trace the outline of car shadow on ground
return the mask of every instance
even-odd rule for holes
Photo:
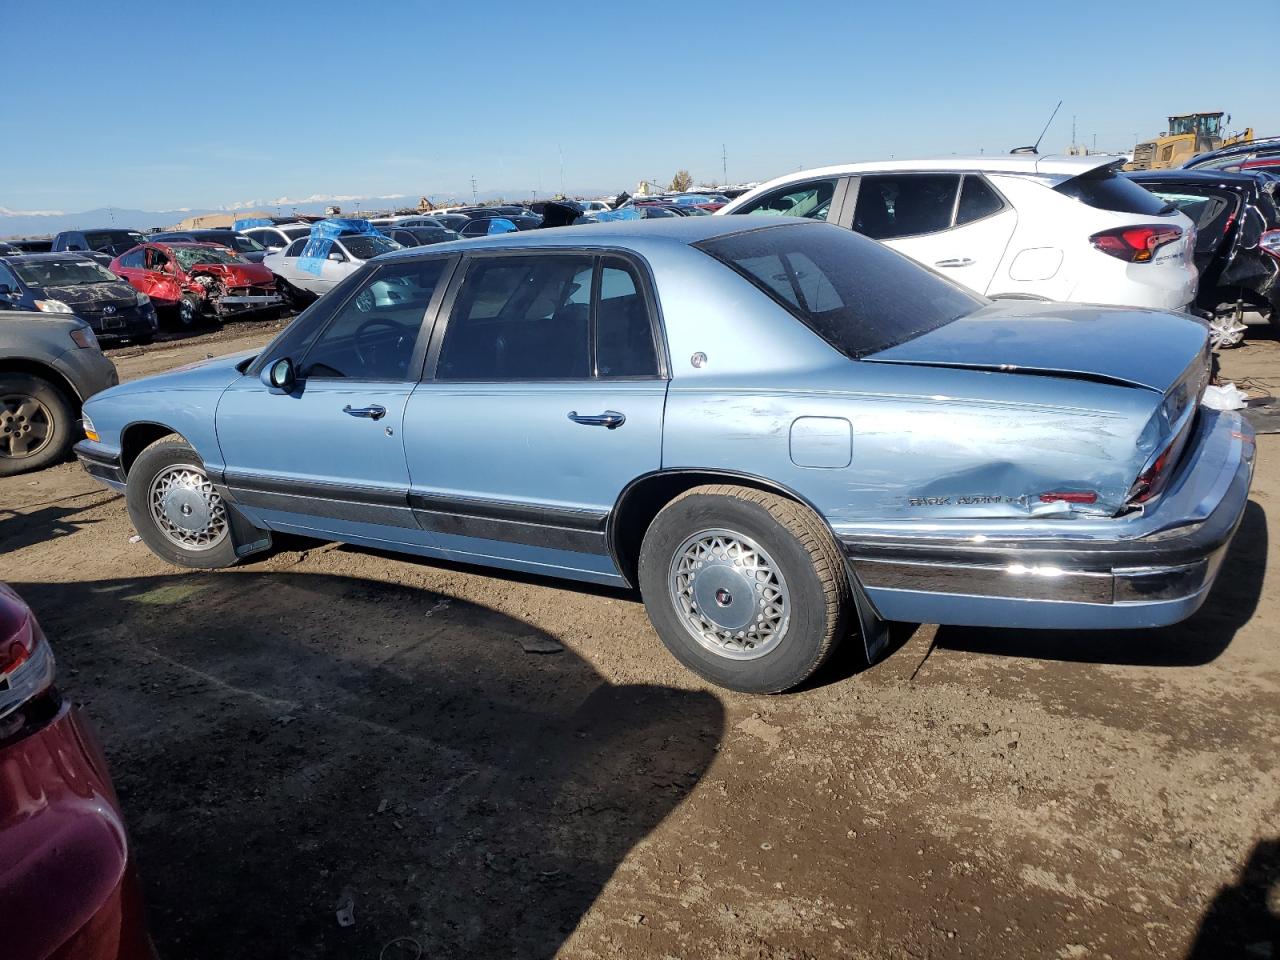
[[[1213,661],[1229,646],[1237,631],[1251,619],[1261,598],[1269,543],[1266,513],[1258,503],[1250,501],[1208,598],[1197,613],[1182,623],[1159,629],[1124,631],[1022,630],[958,627],[939,627],[935,643],[937,647],[986,654],[1112,665],[1171,667],[1196,666]]]
[[[22,507],[22,512],[0,507],[0,555],[69,535],[84,527],[101,521],[76,517],[89,509],[100,506],[114,495],[108,491],[95,491]]]
[[[1187,956],[1187,960],[1217,960],[1221,958],[1267,958],[1280,956],[1280,838],[1259,841],[1253,848],[1236,884],[1219,890],[1204,916]]]
[[[71,584],[14,583],[41,617],[71,696],[82,699],[107,748],[142,870],[153,930],[162,955],[189,958],[371,956],[396,937],[411,936],[431,957],[551,957],[583,916],[624,857],[691,792],[713,761],[724,729],[723,707],[712,694],[651,685],[611,686],[577,655],[558,643],[521,620],[450,596],[354,577],[254,571],[133,578]],[[355,924],[341,926],[337,911],[350,897]]]

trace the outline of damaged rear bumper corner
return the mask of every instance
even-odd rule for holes
[[[1111,520],[1103,523],[1128,524],[1123,533],[1108,537],[1094,525],[1087,536],[1072,536],[1075,521],[1064,521],[1063,536],[1019,538],[1009,521],[990,523],[988,532],[975,532],[974,523],[967,524],[965,536],[875,536],[839,535],[848,563],[881,617],[890,620],[972,626],[1054,629],[1125,629],[1166,626],[1194,614],[1207,597],[1247,504],[1254,464],[1253,431],[1237,413],[1217,415],[1201,427],[1177,494],[1135,521]]]

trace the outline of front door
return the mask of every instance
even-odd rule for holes
[[[407,505],[409,477],[402,433],[406,404],[417,381],[425,351],[424,321],[454,262],[448,256],[380,265],[335,308],[306,317],[316,328],[292,330],[264,356],[264,363],[287,357],[294,362],[298,383],[289,394],[275,392],[249,374],[226,390],[217,409],[217,431],[225,465],[224,482],[236,498],[270,528],[365,543],[426,543]]]
[[[411,505],[421,526],[435,535],[437,546],[455,557],[536,572],[574,571],[580,578],[609,583],[620,581],[606,544],[605,522],[622,489],[634,478],[660,468],[662,416],[666,387],[651,288],[640,265],[621,255],[547,252],[530,255],[473,255],[453,301],[446,328],[436,331],[426,378],[409,399],[405,422]]]

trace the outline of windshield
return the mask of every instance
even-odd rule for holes
[[[244,235],[236,234],[231,238],[235,250],[242,253],[255,252],[264,252],[266,248],[261,244],[252,238]]]
[[[185,271],[198,264],[240,264],[245,262],[232,252],[224,248],[211,246],[205,247],[180,247],[176,246],[171,248],[172,253],[181,268]]]
[[[979,309],[986,301],[877,242],[832,225],[814,223],[771,226],[703,241],[696,246],[739,273],[844,355],[856,359],[911,340]]]
[[[384,253],[401,249],[401,245],[383,236],[359,235],[341,237],[341,243],[352,257],[359,260],[367,260]]]
[[[48,260],[21,262],[11,262],[10,265],[24,284],[33,287],[68,286],[109,282],[119,282],[119,278],[91,260]]]

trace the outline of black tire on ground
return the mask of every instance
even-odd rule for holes
[[[61,389],[39,376],[22,373],[0,373],[0,477],[44,468],[65,458],[78,433],[75,404]]]
[[[190,329],[200,325],[202,317],[200,300],[192,294],[183,293],[176,307],[176,320],[179,328]]]
[[[209,484],[202,462],[194,449],[180,436],[172,434],[154,442],[142,451],[129,469],[126,496],[128,512],[135,529],[153,553],[172,564],[201,569],[214,569],[231,566],[237,562],[234,536],[226,506]],[[177,478],[172,487],[175,506],[180,511],[182,502],[215,517],[221,515],[221,535],[209,538],[207,543],[185,545],[169,535],[153,515],[150,504],[153,482],[165,473]]]
[[[300,302],[296,290],[287,280],[277,275],[276,278],[276,285],[277,291],[283,299],[283,310],[296,311],[300,309]]]
[[[639,584],[650,620],[669,651],[688,668],[713,683],[739,692],[776,693],[801,684],[825,663],[856,622],[847,567],[827,528],[809,509],[789,499],[752,488],[730,485],[709,485],[691,489],[664,506],[645,533],[639,560]],[[764,651],[749,659],[732,659],[695,637],[695,628],[673,594],[673,568],[690,538],[705,531],[727,531],[750,540],[766,554],[786,584],[785,616],[773,638],[758,641]],[[730,619],[736,585],[757,582],[759,555],[746,555],[745,567],[724,568],[727,589],[714,592],[715,603],[726,600],[725,619]],[[748,616],[767,610],[754,593]],[[755,570],[744,580],[735,580],[740,569]]]

